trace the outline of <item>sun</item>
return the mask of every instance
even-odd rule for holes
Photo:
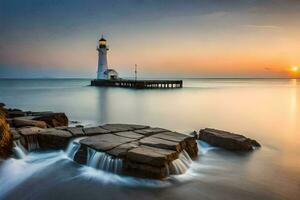
[[[298,66],[292,66],[291,69],[292,72],[298,72],[300,70]]]

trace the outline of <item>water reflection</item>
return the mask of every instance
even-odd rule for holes
[[[300,196],[299,192],[300,174],[300,125],[299,121],[300,117],[300,85],[298,80],[232,79],[193,79],[185,81],[185,88],[177,90],[132,90],[120,88],[103,88],[87,87],[89,80],[67,80],[59,81],[35,80],[10,82],[9,80],[0,80],[0,102],[4,102],[9,106],[23,108],[27,110],[46,110],[65,111],[71,120],[85,121],[96,124],[103,123],[136,123],[162,127],[180,131],[195,130],[207,127],[218,128],[240,133],[256,139],[263,145],[261,149],[251,154],[241,155],[203,146],[200,151],[199,159],[187,173],[192,177],[192,181],[184,184],[168,187],[154,192],[149,189],[132,190],[108,185],[102,186],[87,183],[83,177],[93,177],[101,180],[102,174],[95,175],[94,171],[83,170],[82,177],[78,178],[79,172],[72,164],[56,166],[60,169],[42,168],[52,173],[35,176],[35,178],[22,183],[14,190],[15,196],[11,194],[10,199],[17,199],[22,196],[21,191],[28,190],[26,184],[30,183],[31,188],[41,189],[40,182],[54,180],[55,175],[72,181],[67,182],[61,181],[54,184],[40,195],[38,199],[47,199],[48,194],[54,199],[60,199],[56,191],[60,191],[67,198],[74,194],[77,199],[88,199],[103,198],[127,198],[158,199],[157,194],[162,199],[192,199],[196,198],[211,199],[238,199],[242,197],[246,199],[296,199]],[[6,172],[0,171],[1,185]],[[106,181],[115,180],[107,175]],[[186,175],[181,179],[188,179]]]

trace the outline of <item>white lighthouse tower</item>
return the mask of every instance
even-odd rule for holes
[[[106,73],[108,69],[107,58],[107,51],[109,50],[107,46],[107,42],[106,39],[102,38],[104,37],[102,36],[97,47],[98,55],[98,64],[97,79],[108,79],[108,74]]]

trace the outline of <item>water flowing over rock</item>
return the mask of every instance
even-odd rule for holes
[[[16,158],[21,159],[25,158],[27,154],[27,151],[26,150],[21,143],[20,140],[18,140],[14,141],[14,143],[13,152],[16,157]]]
[[[87,159],[87,165],[91,167],[105,171],[116,173],[120,173],[122,170],[123,163],[122,159],[118,158],[115,158],[109,155],[104,152],[99,152],[91,148],[88,148],[87,151],[88,154]]]
[[[179,175],[185,173],[188,169],[192,163],[192,160],[189,155],[184,149],[179,155],[179,158],[171,162],[171,165],[168,170],[169,175]]]
[[[225,131],[214,129],[209,128],[205,128],[205,129],[200,130],[199,137],[199,139],[204,141],[211,145],[223,148],[228,150],[239,151],[250,151],[256,148],[256,147],[260,147],[260,144],[256,141],[246,137],[242,135],[232,133]]]
[[[158,128],[153,128],[146,126],[123,125],[119,124],[111,124],[102,126],[83,130],[88,138],[80,140],[81,145],[74,157],[75,161],[89,166],[107,171],[116,172],[117,168],[119,173],[128,175],[148,178],[161,179],[165,178],[173,174],[180,174],[185,172],[188,168],[192,158],[196,158],[198,150],[196,140],[196,138],[191,136],[169,131],[169,130]],[[104,129],[110,132],[103,132]]]
[[[68,146],[66,150],[66,153],[69,158],[73,160],[75,156],[75,155],[79,149],[80,148],[80,144],[79,141],[87,137],[78,137],[80,138],[76,138],[71,141]]]

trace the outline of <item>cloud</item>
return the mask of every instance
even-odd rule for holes
[[[277,31],[282,30],[282,27],[281,26],[269,25],[254,25],[250,24],[252,25],[244,25],[243,27],[251,29],[261,30],[272,31]]]

